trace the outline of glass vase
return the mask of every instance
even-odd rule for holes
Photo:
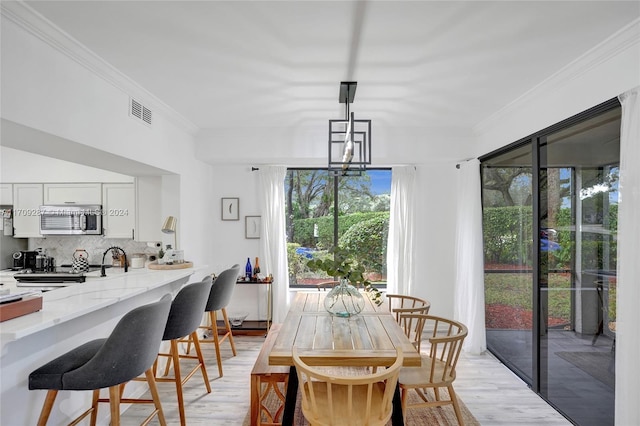
[[[345,279],[341,279],[339,283],[330,291],[326,295],[324,302],[325,309],[331,314],[340,317],[350,317],[359,314],[363,309],[365,305],[365,301],[363,295],[352,285]]]

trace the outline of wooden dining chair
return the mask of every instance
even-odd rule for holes
[[[340,368],[335,369],[317,368],[308,365],[301,359],[295,346],[293,352],[293,361],[296,368],[302,397],[301,401],[303,415],[311,425],[354,426],[364,425],[373,426],[378,425],[383,426],[390,420],[392,413],[392,400],[397,385],[398,375],[404,359],[401,348],[397,349],[395,362],[388,368],[379,368],[377,372],[369,374],[364,372],[360,375],[340,375]]]
[[[324,291],[328,289],[332,289],[335,285],[340,284],[336,281],[326,281],[315,284],[315,285],[319,292],[320,290]]]
[[[428,339],[430,344],[429,353],[421,356],[422,365],[418,367],[401,367],[398,380],[401,393],[403,412],[406,416],[406,410],[422,407],[437,407],[452,404],[459,426],[464,424],[455,392],[453,387],[453,383],[456,377],[456,367],[464,340],[467,335],[467,327],[459,322],[435,316],[416,314],[412,314],[423,318],[425,329],[431,334]],[[408,394],[411,390],[415,391],[422,401],[414,404],[408,405]],[[442,400],[439,388],[446,388],[449,395],[449,400]],[[428,397],[426,393],[426,389],[433,389],[434,397]]]
[[[400,319],[401,325],[407,337],[412,343],[419,353],[421,350],[422,341],[424,326],[427,316],[428,315],[420,313],[407,313],[400,315]]]
[[[397,322],[403,329],[405,333],[414,346],[419,350],[421,338],[423,321],[418,317],[407,314],[428,314],[431,304],[427,301],[418,297],[395,294],[387,294],[386,297],[390,312],[393,314]]]

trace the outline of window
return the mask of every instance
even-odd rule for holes
[[[391,169],[369,169],[360,176],[333,176],[325,169],[289,169],[285,181],[286,217],[290,286],[296,288],[314,287],[318,283],[332,278],[310,271],[306,266],[307,260],[329,255],[327,251],[336,244],[353,252],[355,260],[365,267],[367,277],[377,287],[386,286],[386,250],[389,220],[391,177]]]

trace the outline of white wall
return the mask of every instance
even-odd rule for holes
[[[57,159],[1,146],[0,151],[0,182],[5,183],[48,183],[71,182],[133,182],[133,177]]]
[[[212,236],[208,245],[208,249],[212,271],[217,274],[237,263],[241,265],[243,271],[248,257],[253,265],[256,257],[265,258],[260,251],[260,239],[245,239],[245,216],[253,216],[260,215],[258,197],[258,174],[251,171],[251,165],[220,165],[214,167],[212,171],[210,198],[213,202],[213,209],[208,216],[212,226]],[[237,286],[227,312],[240,311],[249,312],[248,320],[266,319],[266,286],[248,285]],[[239,221],[221,221],[221,198],[239,198]],[[268,274],[272,272],[263,269],[261,273]]]
[[[210,163],[245,165],[278,164],[294,167],[323,167],[327,165],[328,142],[328,120],[319,119],[321,123],[316,127],[309,127],[289,129],[259,127],[203,129],[196,134],[197,156]],[[461,160],[465,150],[474,136],[469,129],[430,127],[379,128],[372,122],[372,165],[380,167],[402,164],[419,164],[436,162]]]
[[[177,158],[191,155],[193,147],[191,137],[160,114],[155,114],[152,128],[128,117],[129,94],[94,73],[32,33],[2,15],[2,118],[102,151],[134,159],[144,158],[145,162],[169,171],[176,171],[178,165]],[[26,139],[18,142],[29,148],[30,140]],[[61,154],[73,156],[73,151]],[[104,169],[111,170],[108,164]],[[173,155],[163,155],[169,152]]]
[[[529,92],[515,100],[489,119],[477,126],[475,130],[478,137],[478,145],[466,147],[468,156],[480,156],[545,128],[617,96],[634,87],[640,85],[640,19],[621,30],[535,87]]]
[[[173,179],[166,178],[167,188],[163,188],[163,218],[169,212],[178,216],[180,248],[185,250],[185,257],[200,265],[213,260],[206,254],[211,232],[209,217],[213,204],[208,196],[211,178],[211,167],[195,158],[193,137],[187,126],[181,125],[180,120],[167,114],[167,108],[154,108],[154,122],[151,128],[128,117],[129,94],[117,84],[96,74],[81,59],[82,53],[69,56],[64,49],[54,48],[48,42],[50,36],[63,45],[68,41],[54,29],[40,33],[33,31],[2,14],[2,60],[1,64],[2,118],[7,123],[16,123],[11,132],[2,130],[2,146],[42,154],[75,163],[97,165],[107,171],[121,170],[122,163],[138,165],[140,173],[156,172],[176,175]],[[135,97],[147,105],[153,105],[154,98],[144,99],[144,91],[140,90]],[[15,181],[11,175],[6,175],[7,181]],[[28,130],[21,139],[21,128]],[[56,145],[53,153],[50,145]],[[129,174],[135,176],[136,170]]]

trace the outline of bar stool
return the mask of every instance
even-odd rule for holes
[[[92,406],[78,417],[73,424],[75,424],[91,413],[91,424],[95,424],[97,417],[98,403],[109,401],[111,410],[111,425],[116,426],[120,424],[120,403],[137,403],[142,402],[121,397],[121,385],[145,373],[153,399],[155,407],[147,422],[157,413],[161,425],[166,425],[152,369],[159,348],[171,305],[171,297],[168,293],[157,302],[138,307],[124,315],[117,324],[108,338],[92,340],[64,354],[35,370],[29,376],[29,390],[46,389],[48,392],[37,425],[46,425],[57,394],[61,390],[93,390]],[[102,388],[109,388],[109,399],[99,399],[99,393]]]
[[[155,382],[175,382],[181,425],[186,425],[186,419],[184,407],[183,385],[200,369],[203,377],[207,393],[212,393],[200,345],[198,339],[197,332],[212,284],[212,276],[207,276],[201,282],[188,285],[182,288],[172,302],[162,341],[170,341],[170,353],[158,353],[158,357],[168,357],[167,363],[163,377],[157,377],[157,359],[154,365]],[[180,354],[178,344],[180,340],[188,336],[186,341],[194,343],[196,355]],[[186,376],[182,377],[180,359],[189,359],[199,361],[189,372]],[[167,377],[171,365],[173,363],[174,377]]]
[[[232,296],[240,271],[240,265],[236,264],[220,273],[220,274],[213,283],[206,306],[204,310],[209,313],[210,326],[202,326],[200,327],[211,331],[212,339],[200,339],[201,343],[209,343],[213,342],[215,346],[219,375],[221,378],[223,376],[222,363],[220,351],[220,345],[224,340],[228,338],[230,343],[233,355],[236,356],[236,350],[231,328],[227,315],[226,308]],[[216,311],[221,310],[225,326],[222,330],[224,333],[220,338],[218,332]]]

